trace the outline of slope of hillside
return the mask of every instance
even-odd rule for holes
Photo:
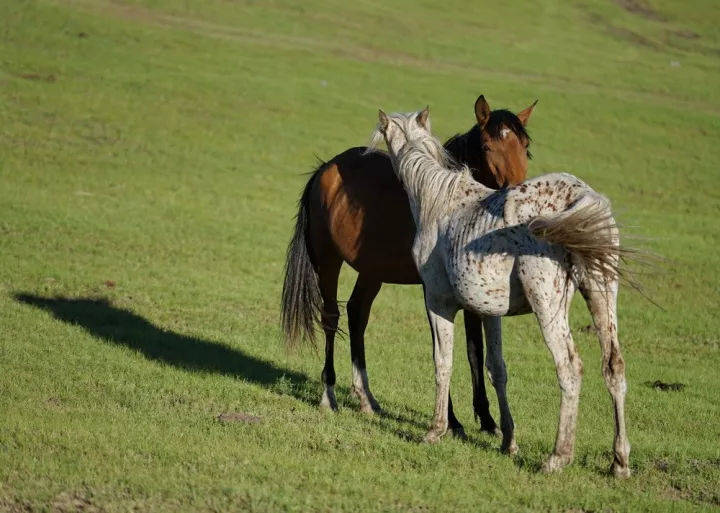
[[[542,0],[530,7],[490,4],[467,9],[466,2],[230,2],[226,0],[24,0],[0,5],[0,510],[205,511],[373,511],[524,510],[581,511],[699,511],[720,506],[720,335],[718,269],[720,196],[720,11],[714,1],[627,0],[566,3]],[[284,258],[300,191],[316,161],[365,142],[375,124],[377,108],[406,111],[430,104],[434,131],[443,138],[471,127],[473,101],[482,92],[493,106],[520,110],[539,97],[529,128],[533,138],[531,176],[557,170],[572,172],[611,198],[627,230],[668,261],[664,268],[643,279],[660,310],[630,290],[621,293],[620,327],[629,383],[627,411],[634,477],[621,483],[607,475],[613,426],[611,404],[601,376],[599,350],[580,300],[573,305],[572,328],[585,365],[575,463],[560,475],[542,476],[537,469],[553,443],[560,401],[553,366],[533,317],[510,318],[503,323],[511,402],[521,452],[513,459],[499,453],[499,440],[481,433],[471,417],[469,376],[461,327],[456,337],[453,395],[470,441],[445,440],[435,447],[420,443],[432,413],[434,382],[428,330],[419,287],[383,286],[366,333],[369,372],[374,393],[389,415],[372,418],[359,413],[351,395],[348,342],[340,339],[336,351],[340,413],[319,411],[321,356],[311,350],[286,352],[279,332],[279,304]],[[259,422],[218,422],[221,412],[240,412],[261,418]],[[345,269],[338,297],[348,299],[355,274]],[[685,384],[681,390],[657,390],[656,381]]]

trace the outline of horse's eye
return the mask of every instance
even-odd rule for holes
[[[489,152],[490,150],[490,146],[486,144],[483,144],[482,149],[485,152]]]

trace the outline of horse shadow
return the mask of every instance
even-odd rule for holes
[[[237,348],[160,328],[139,315],[111,304],[107,299],[55,297],[48,298],[24,293],[15,293],[14,300],[50,312],[56,319],[81,327],[87,332],[108,342],[130,348],[140,353],[150,360],[159,361],[190,372],[215,373],[248,381],[272,389],[288,379],[292,384],[293,396],[306,402],[317,404],[310,396],[320,384],[302,373],[278,366],[270,362],[247,354]]]
[[[44,297],[25,293],[16,293],[12,295],[16,301],[50,312],[56,319],[66,323],[82,327],[86,332],[107,342],[130,348],[140,353],[150,360],[162,362],[190,372],[213,373],[240,379],[259,385],[279,395],[289,395],[310,405],[318,406],[321,382],[309,378],[306,374],[278,366],[271,362],[248,354],[237,348],[160,328],[141,316],[130,311],[113,305],[105,298]],[[388,412],[385,421],[378,421],[383,428],[392,429],[387,420],[393,420],[418,427],[424,426],[415,419],[402,414]],[[336,387],[340,403],[352,403],[349,387]],[[402,431],[394,429],[395,433],[402,438],[406,437]]]

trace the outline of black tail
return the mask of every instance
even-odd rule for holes
[[[313,261],[308,241],[309,217],[308,209],[310,200],[310,196],[315,177],[325,166],[324,162],[311,176],[299,201],[299,205],[294,233],[287,251],[284,282],[282,294],[282,323],[286,344],[295,345],[304,338],[314,343],[315,339],[315,326],[321,322],[322,301],[318,281],[317,271]]]

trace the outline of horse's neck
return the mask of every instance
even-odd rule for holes
[[[447,141],[444,145],[445,150],[450,154],[457,163],[462,164],[466,164],[468,159],[467,152],[467,141],[468,133],[460,134],[454,136]]]
[[[472,132],[478,128],[474,127],[468,132],[454,136],[445,143],[444,148],[453,158],[460,165],[466,165],[470,168],[473,179],[477,182],[481,183],[494,189],[499,189],[505,183],[514,183],[516,180],[511,176],[495,176],[484,164],[486,160],[486,155],[477,151],[470,151],[469,148],[471,146],[470,139]]]
[[[411,148],[401,156],[397,167],[399,175],[408,195],[412,212],[418,231],[436,222],[441,218],[456,209],[471,196],[475,199],[481,199],[486,197],[494,191],[473,180],[468,169],[452,170],[444,167],[425,150],[417,148]]]

